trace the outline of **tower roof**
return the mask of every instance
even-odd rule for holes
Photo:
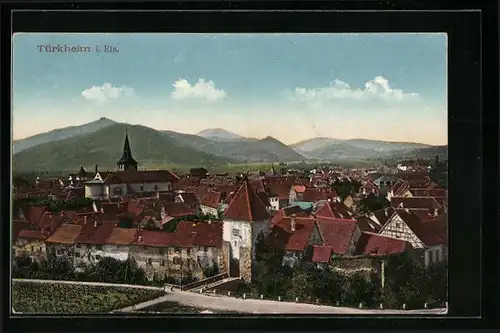
[[[224,217],[231,220],[244,221],[248,221],[248,222],[264,220],[270,217],[270,216],[264,204],[255,191],[250,185],[247,179],[245,180],[238,190],[224,213]]]
[[[123,151],[121,159],[117,162],[117,165],[136,165],[139,163],[133,158],[129,141],[128,132],[126,128],[124,147],[123,146]]]

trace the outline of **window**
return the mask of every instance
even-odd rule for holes
[[[101,256],[100,255],[96,255],[95,258],[95,259],[99,261],[100,259],[101,261]]]
[[[140,186],[140,190],[141,192],[144,191],[144,186]]]
[[[164,255],[164,254],[165,250],[164,252],[165,249],[161,247],[160,246],[159,250],[158,250],[160,255]]]
[[[120,187],[115,187],[113,190],[113,194],[116,195],[120,195],[122,192],[122,188]]]
[[[208,252],[208,247],[206,246],[204,246],[203,249],[204,252]]]
[[[96,245],[96,250],[101,251],[102,251],[102,247],[103,249],[102,245]]]
[[[190,255],[191,253],[191,249],[189,248],[186,249],[187,255]]]
[[[152,259],[150,258],[148,259],[147,260],[147,265],[152,265]]]
[[[76,246],[76,248],[81,248],[81,244],[77,243]]]
[[[240,236],[240,230],[238,229],[233,229],[233,236],[238,237]]]
[[[181,258],[179,257],[174,257],[173,259],[173,263],[176,265],[180,265],[182,262]]]
[[[160,263],[161,266],[165,266],[165,260],[161,260]]]
[[[67,254],[67,256],[71,257],[73,255],[72,251],[68,251]]]
[[[155,185],[154,188],[155,192],[156,191],[159,189],[158,185]]]
[[[182,251],[178,248],[176,248],[175,251],[176,254],[180,254],[181,252]]]
[[[79,252],[75,252],[75,257],[78,258],[80,257],[80,253]]]

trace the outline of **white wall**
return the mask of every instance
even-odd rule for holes
[[[103,195],[103,189],[101,185],[85,185],[85,197],[95,199],[100,199]]]
[[[159,191],[164,190],[168,190],[172,189],[172,184],[169,180],[164,182],[159,182],[137,183],[129,184],[131,188],[135,191],[153,191],[157,190]],[[155,186],[157,186],[157,189],[155,189]]]
[[[269,199],[269,203],[272,209],[274,210],[278,210],[280,209],[279,204],[279,198],[277,197],[270,197]]]
[[[203,205],[200,205],[201,210],[203,214],[210,214],[216,216],[218,215],[218,210],[215,208]]]

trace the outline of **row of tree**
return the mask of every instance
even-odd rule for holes
[[[382,302],[386,308],[401,308],[405,303],[408,308],[422,308],[426,302],[429,306],[443,304],[447,298],[447,264],[438,264],[430,268],[426,269],[411,256],[407,252],[401,255],[387,257],[383,259],[385,263],[383,288],[380,272],[367,274],[363,273],[356,273],[349,275],[343,274],[328,268],[320,268],[313,264],[304,262],[293,268],[286,265],[282,266],[283,251],[267,245],[263,239],[259,239],[256,250],[255,278],[252,283],[242,286],[242,291],[250,293],[305,299],[318,299],[322,304],[350,306],[357,306],[361,303],[367,307],[375,307]]]

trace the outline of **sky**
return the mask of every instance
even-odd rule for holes
[[[288,144],[316,137],[329,137],[342,139],[361,138],[378,140],[416,142],[439,145],[447,144],[447,34],[142,34],[60,34],[16,33],[13,38],[12,105],[14,139],[20,139],[58,128],[83,124],[105,117],[116,121],[147,126],[155,129],[194,134],[208,128],[221,128],[246,137],[260,138],[271,136]],[[47,52],[51,46],[61,51],[67,46],[68,52]],[[71,52],[71,47],[78,49],[85,52]]]

